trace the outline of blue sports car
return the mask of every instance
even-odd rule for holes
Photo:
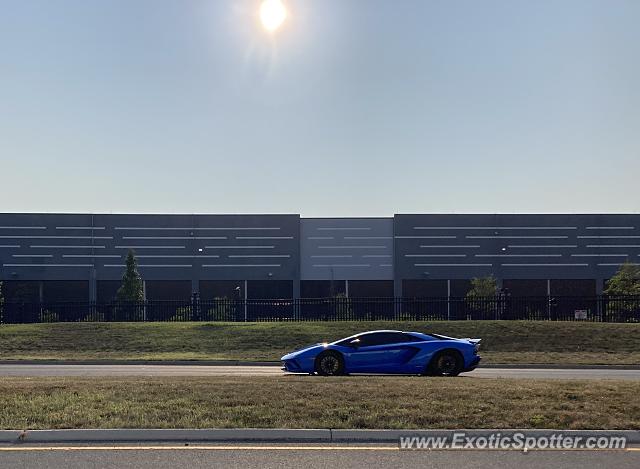
[[[382,330],[362,333],[330,343],[321,343],[306,347],[285,355],[281,359],[284,365],[283,370],[292,373],[304,373],[331,376],[355,373],[405,374],[419,374],[433,376],[455,376],[462,372],[472,371],[479,364],[478,350],[480,339],[458,339],[440,335],[388,330]]]

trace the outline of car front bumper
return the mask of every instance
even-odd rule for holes
[[[305,372],[302,368],[297,360],[293,359],[289,360],[286,360],[282,362],[283,366],[282,365],[282,370],[286,372],[295,373],[301,373]]]

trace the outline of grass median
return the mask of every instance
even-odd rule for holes
[[[420,428],[429,429],[452,428],[548,428],[571,429],[640,429],[640,383],[625,381],[577,381],[402,377],[353,377],[333,378],[287,376],[281,377],[143,378],[0,378],[0,429],[94,428]]]
[[[359,332],[378,329],[394,329],[431,332],[458,337],[482,337],[481,353],[485,363],[534,363],[619,365],[640,363],[640,324],[522,321],[476,321],[396,322],[378,321],[374,322],[306,322],[250,323],[63,323],[0,326],[0,360],[50,359],[73,360],[254,360],[277,361],[284,354],[298,347],[323,341],[331,341]]]

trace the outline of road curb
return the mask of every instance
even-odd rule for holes
[[[351,442],[355,443],[374,442],[397,443],[400,437],[430,437],[437,438],[442,437],[450,439],[456,434],[464,433],[466,437],[477,438],[489,438],[498,434],[503,437],[513,437],[514,434],[521,433],[529,437],[548,437],[561,434],[565,436],[588,438],[593,437],[606,437],[619,436],[626,437],[628,444],[640,444],[640,431],[636,430],[570,430],[548,429],[491,429],[431,430],[344,430],[333,429],[332,434],[332,442]]]
[[[640,370],[640,365],[587,365],[571,364],[567,365],[559,364],[494,364],[482,364],[478,366],[478,368],[493,369],[564,369],[568,370],[591,369],[601,369],[624,370]]]
[[[166,366],[264,366],[268,367],[273,366],[281,367],[281,362],[277,361],[251,361],[229,360],[203,360],[191,361],[187,360],[167,361],[139,360],[0,360],[0,365],[110,365],[114,366],[129,365]],[[486,363],[478,365],[478,368],[493,369],[491,368],[508,369],[603,369],[626,370],[640,370],[640,365],[588,365],[570,364],[566,365],[560,364],[511,364]]]
[[[547,429],[491,429],[431,430],[390,430],[386,429],[374,430],[332,429],[64,429],[62,430],[0,430],[0,443],[44,443],[117,442],[121,443],[168,442],[194,443],[213,442],[259,442],[282,443],[290,442],[343,443],[397,443],[400,437],[415,437],[452,438],[454,434],[463,434],[468,438],[489,438],[498,434],[502,437],[511,437],[519,432],[528,437],[549,437],[556,435],[587,438],[592,437],[626,437],[628,445],[640,444],[640,430],[569,430]]]
[[[192,361],[186,360],[179,360],[173,361],[165,360],[161,361],[149,360],[0,360],[0,365],[112,365],[116,366],[123,365],[144,365],[167,366],[282,366],[280,361],[251,361],[229,360],[196,360]]]
[[[63,429],[61,430],[0,430],[0,443],[30,442],[35,443],[97,442],[227,442],[231,441],[248,442],[331,442],[331,430],[327,429]]]

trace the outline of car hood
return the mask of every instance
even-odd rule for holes
[[[281,357],[281,361],[287,360],[294,359],[308,353],[316,352],[324,349],[328,344],[322,343],[319,343],[301,348],[294,351]]]

